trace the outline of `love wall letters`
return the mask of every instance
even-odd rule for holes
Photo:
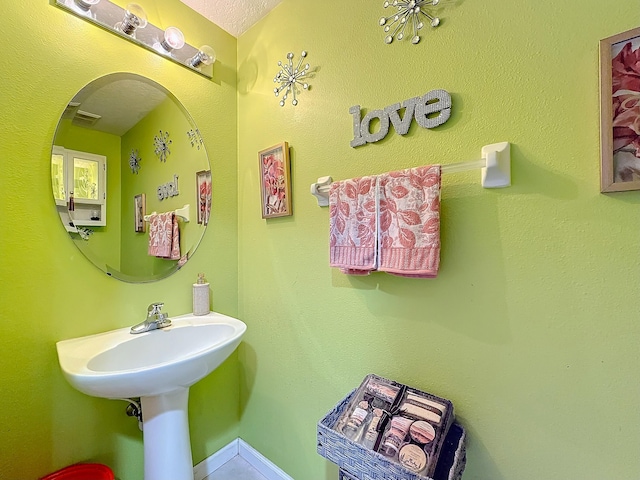
[[[174,173],[174,178],[172,182],[168,182],[162,185],[158,186],[157,191],[157,196],[160,201],[175,196],[179,195],[178,184],[178,175]]]
[[[413,117],[422,128],[431,129],[443,124],[449,119],[451,111],[451,96],[446,90],[433,90],[420,97],[416,97],[388,106],[381,110],[374,110],[368,113],[362,119],[360,105],[353,106],[348,110],[353,116],[353,127],[354,137],[350,144],[351,148],[382,140],[388,134],[390,121],[398,135],[404,135],[408,133]],[[375,118],[379,119],[380,129],[373,134],[370,130],[370,123]],[[404,116],[400,117],[399,109],[405,108]]]

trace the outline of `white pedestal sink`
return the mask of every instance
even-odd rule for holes
[[[247,326],[237,319],[214,312],[203,316],[185,315],[171,318],[172,323],[170,327],[133,335],[128,327],[94,335],[61,341],[56,344],[60,365],[65,377],[73,387],[88,395],[112,399],[141,397],[143,423],[145,480],[193,480],[193,468],[189,436],[187,407],[189,387],[213,371],[236,349]]]

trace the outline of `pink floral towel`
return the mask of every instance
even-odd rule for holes
[[[379,270],[401,276],[421,278],[431,278],[436,276],[438,272],[440,252],[440,202],[441,170],[439,165],[434,165],[396,171],[379,176],[380,193],[379,216]]]
[[[330,266],[340,268],[343,273],[358,275],[366,275],[377,268],[377,217],[376,176],[369,176],[332,183],[329,195],[330,217]]]
[[[149,238],[148,255],[175,260],[180,259],[179,232],[178,220],[173,212],[158,214],[151,214],[149,222]]]

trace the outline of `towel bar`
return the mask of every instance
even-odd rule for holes
[[[481,150],[482,158],[478,160],[456,163],[447,165],[443,165],[441,169],[442,173],[453,173],[481,168],[481,183],[484,188],[503,188],[511,185],[511,175],[510,142],[501,142],[485,146]],[[311,184],[310,193],[316,197],[319,206],[328,206],[329,202],[329,192],[330,186],[333,181],[332,177],[329,176],[319,177],[316,183]]]
[[[190,221],[190,214],[189,210],[190,206],[188,203],[181,208],[175,210],[174,213],[177,216],[184,222],[187,223]],[[152,212],[151,214],[147,215],[144,216],[144,221],[148,222],[150,219],[151,215],[154,215],[158,213],[156,212]]]

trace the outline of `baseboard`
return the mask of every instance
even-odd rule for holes
[[[238,439],[239,455],[250,464],[268,480],[293,480],[293,479],[273,463],[248,444],[241,439]]]
[[[233,458],[238,455],[246,461],[268,480],[293,480],[291,477],[239,437],[224,447],[201,462],[194,467],[194,480],[203,480]]]
[[[211,474],[230,460],[239,454],[239,438],[234,440],[224,447],[205,459],[194,467],[194,480],[204,480],[207,476]]]

